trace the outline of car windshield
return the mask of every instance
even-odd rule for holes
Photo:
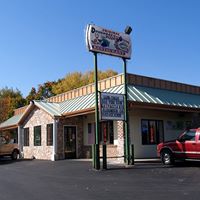
[[[6,143],[6,139],[4,137],[0,137],[0,144],[5,144]]]
[[[184,141],[195,141],[195,137],[196,131],[194,130],[189,130],[185,132],[184,133],[180,138],[179,136],[179,140]]]

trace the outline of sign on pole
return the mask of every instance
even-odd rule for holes
[[[86,32],[86,44],[89,51],[105,54],[119,57],[127,59],[131,59],[131,40],[130,35],[123,33],[121,33],[110,30],[94,25],[89,24],[87,27]]]
[[[101,120],[117,120],[121,121],[124,120],[124,95],[120,94],[108,93],[103,92],[101,93],[100,94],[100,116]]]

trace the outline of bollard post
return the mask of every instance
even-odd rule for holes
[[[106,144],[104,144],[102,145],[103,151],[103,169],[107,169],[107,153]]]
[[[95,159],[96,157],[95,152],[96,152],[95,148],[95,144],[92,144],[92,167],[95,168],[96,168],[95,165]]]
[[[131,144],[130,147],[131,156],[130,157],[130,164],[133,165],[134,165],[134,144]]]
[[[99,144],[93,144],[92,147],[92,155],[93,157],[92,162],[93,168],[99,170],[100,168],[100,163],[98,157],[99,159]]]

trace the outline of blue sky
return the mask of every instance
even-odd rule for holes
[[[133,30],[131,34],[133,45],[133,50],[132,59],[128,61],[128,72],[153,77],[192,84],[199,85],[200,63],[200,0],[126,0],[122,1],[110,0],[103,0],[99,1],[91,0],[13,0],[0,0],[0,89],[5,86],[19,89],[25,97],[31,89],[31,87],[37,87],[38,84],[63,78],[67,73],[77,71],[85,72],[89,70],[93,70],[93,55],[87,51],[85,44],[85,38],[84,29],[89,22],[119,32],[123,32],[126,25],[132,26]],[[119,73],[123,72],[123,64],[120,58],[101,55],[98,57],[99,63],[99,69],[104,70],[111,68]]]

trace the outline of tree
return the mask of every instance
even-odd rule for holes
[[[54,94],[59,94],[70,90],[75,89],[80,87],[94,82],[94,71],[89,71],[85,73],[84,74],[80,72],[76,72],[67,74],[64,79],[61,79],[56,83],[52,86],[52,90]],[[118,74],[114,71],[110,69],[109,69],[105,71],[98,71],[98,79],[101,80]]]
[[[38,85],[38,89],[36,91],[35,87],[32,87],[32,88],[27,97],[26,98],[27,103],[28,105],[30,101],[35,100],[43,100],[55,95],[52,90],[52,88],[55,83],[56,82],[51,82],[49,81]]]
[[[8,88],[6,87],[0,90],[0,122],[4,121],[13,115],[14,109],[24,106],[26,104],[26,100],[23,98],[21,93],[18,89],[14,90],[12,88]]]
[[[52,90],[52,86],[56,83],[54,82],[52,82],[48,81],[41,85],[41,83],[38,87],[38,90],[35,96],[35,99],[39,100],[43,100],[55,95]]]
[[[27,104],[31,103],[29,102],[35,99],[36,97],[36,91],[35,87],[32,87],[32,88],[27,97],[26,98]]]

